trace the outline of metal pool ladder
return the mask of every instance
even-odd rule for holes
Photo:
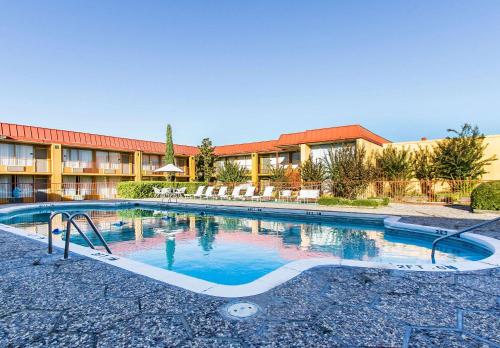
[[[71,215],[67,212],[55,212],[50,215],[48,225],[48,253],[52,254],[53,250],[52,235],[53,234],[52,227],[52,221],[54,217],[58,215],[64,215],[67,219],[67,223],[65,241],[64,255],[64,259],[67,259],[69,255],[70,238],[71,226],[75,227],[75,228],[87,243],[91,249],[95,249],[94,245],[76,223],[74,219],[78,217],[84,217],[109,254],[113,254],[112,253],[107,243],[89,215],[85,213],[79,212],[75,213]]]
[[[431,255],[432,263],[435,263],[435,251],[438,243],[443,240],[452,237],[460,237],[461,234],[475,229],[495,222],[500,221],[500,217],[498,217],[491,220],[485,221],[474,225],[463,229],[451,234],[444,236],[438,238],[433,241],[432,247],[432,251]]]

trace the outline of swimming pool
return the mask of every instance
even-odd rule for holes
[[[160,269],[170,271],[212,283],[224,285],[242,285],[257,281],[282,268],[294,269],[290,264],[336,260],[340,264],[359,261],[422,267],[431,263],[430,250],[434,236],[384,228],[383,217],[359,219],[342,216],[337,217],[326,214],[279,214],[260,209],[236,209],[221,211],[216,208],[167,205],[130,205],[118,207],[86,204],[80,207],[66,205],[18,211],[0,216],[0,223],[16,227],[35,235],[46,235],[48,217],[52,211],[83,211],[89,213],[109,244],[113,254]],[[466,241],[450,240],[439,245],[436,257],[439,263],[453,270],[453,265],[462,262],[483,260],[491,255],[491,251]],[[60,215],[54,222],[55,232],[64,230],[65,226]],[[85,246],[85,241],[74,231],[70,242]],[[91,232],[87,236],[96,246],[99,242]],[[55,236],[63,240],[64,232]]]

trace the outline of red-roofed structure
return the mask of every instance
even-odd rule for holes
[[[381,146],[382,145],[390,142],[390,141],[374,133],[359,125],[350,125],[346,126],[333,127],[309,130],[302,132],[283,134],[280,136],[277,142],[277,146],[286,146],[304,144],[323,143],[363,139]]]
[[[122,151],[141,151],[146,153],[163,154],[165,151],[165,143],[102,135],[80,132],[61,130],[48,128],[14,124],[8,123],[0,123],[0,134],[9,139],[20,141],[35,143],[56,143],[79,147],[108,149]],[[193,156],[199,151],[195,146],[180,145],[174,144],[174,151],[176,155]]]

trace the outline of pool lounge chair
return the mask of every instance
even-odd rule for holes
[[[267,200],[267,201],[272,200],[273,196],[274,186],[267,186],[264,190],[263,194],[259,196],[256,196],[252,197],[252,200],[262,201]]]
[[[235,186],[233,189],[232,194],[227,198],[232,199],[238,199],[242,197],[240,193],[241,191],[241,186]]]
[[[198,187],[197,190],[194,194],[185,194],[185,197],[196,198],[201,198],[203,194],[205,187],[206,186],[202,185]]]
[[[214,186],[210,186],[208,188],[207,186],[206,192],[202,195],[202,199],[203,198],[207,199],[214,198],[213,189],[214,191]]]
[[[279,200],[282,201],[291,201],[292,195],[292,190],[281,190],[279,194]]]
[[[242,197],[243,200],[252,200],[254,196],[255,191],[255,187],[253,186],[249,186],[246,191],[244,195]]]
[[[223,199],[227,198],[227,186],[223,186],[221,187],[220,187],[218,192],[217,195],[214,196],[215,199]]]
[[[320,191],[319,190],[311,189],[301,189],[297,197],[297,202],[302,202],[306,203],[309,201],[317,202],[318,198],[319,200],[319,195]]]

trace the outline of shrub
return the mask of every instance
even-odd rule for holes
[[[153,187],[163,188],[166,187],[170,187],[174,188],[185,187],[187,188],[187,193],[194,193],[199,185],[205,184],[206,183],[194,182],[178,182],[156,181],[142,181],[138,182],[132,181],[127,181],[118,183],[117,190],[118,196],[121,198],[129,198],[133,199],[144,198],[154,198],[154,192]]]
[[[484,142],[485,137],[479,130],[477,126],[474,127],[468,124],[464,124],[460,131],[449,129],[448,132],[453,133],[454,137],[448,137],[438,142],[434,150],[437,175],[440,178],[447,180],[452,188],[456,185],[460,185],[460,181],[479,179],[482,175],[486,173],[485,167],[495,160],[497,156],[492,156],[488,158],[484,158],[485,151],[487,146]]]
[[[311,157],[302,164],[301,169],[301,176],[303,181],[308,182],[321,182],[324,178],[325,172],[323,164],[319,161],[314,161]]]
[[[274,166],[270,165],[268,168],[269,177],[271,181],[276,182],[286,182],[287,178],[287,171],[285,166],[281,165]]]
[[[348,199],[340,197],[323,196],[318,200],[318,204],[323,205],[329,206],[340,205],[352,206],[373,207],[386,206],[389,202],[388,198],[380,199],[375,199],[371,198],[367,199]]]
[[[350,145],[345,145],[338,148],[333,148],[329,149],[328,153],[323,160],[325,166],[325,170],[327,181],[327,186],[330,192],[335,195],[346,198],[353,199],[364,192],[372,175],[373,169],[368,158],[364,146],[358,147]]]
[[[485,210],[500,210],[500,180],[495,182],[489,182],[481,184],[472,191],[471,198],[471,205],[472,209]]]
[[[241,183],[247,181],[247,170],[236,162],[230,161],[225,161],[224,165],[220,168],[217,174],[217,180],[221,182],[228,183]]]

